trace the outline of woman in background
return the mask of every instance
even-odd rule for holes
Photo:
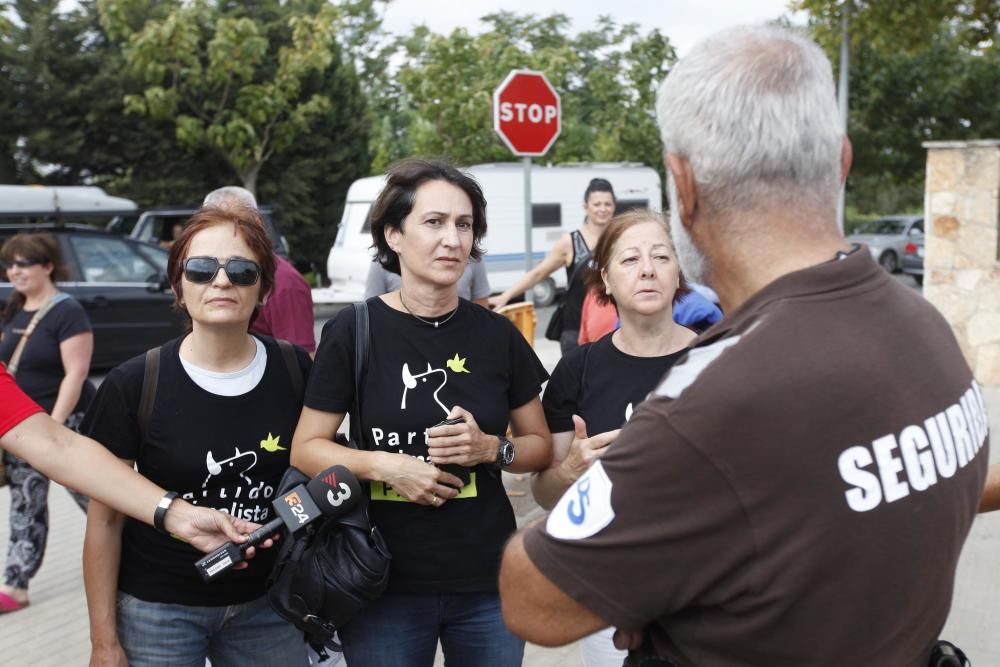
[[[63,424],[89,402],[87,378],[93,349],[93,336],[89,319],[80,304],[70,296],[57,290],[56,280],[66,277],[57,240],[50,234],[21,232],[10,238],[3,246],[0,257],[13,289],[0,318],[4,324],[0,341],[0,359],[15,378],[17,385],[58,423]],[[48,479],[23,460],[9,453],[3,453],[11,491],[10,528],[4,582],[0,589],[0,613],[15,611],[29,605],[28,585],[43,561],[48,533]]]
[[[581,229],[563,235],[555,244],[543,260],[529,272],[525,274],[512,286],[500,294],[489,299],[489,304],[497,310],[505,305],[515,296],[523,293],[552,274],[561,267],[565,267],[567,274],[567,287],[561,312],[562,324],[559,340],[563,355],[578,347],[578,342],[583,302],[587,291],[582,279],[583,271],[591,257],[591,250],[597,243],[615,211],[616,201],[612,186],[606,179],[596,178],[590,181],[584,193],[585,220]]]

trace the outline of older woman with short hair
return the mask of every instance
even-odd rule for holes
[[[672,306],[687,290],[664,219],[650,210],[633,210],[611,219],[593,252],[593,267],[584,276],[585,285],[596,295],[599,303],[615,305],[622,326],[617,330],[560,358],[546,389],[543,402],[548,425],[553,434],[554,456],[551,466],[533,479],[533,492],[540,505],[551,509],[563,494],[611,445],[637,405],[648,395],[697,335],[672,320]],[[581,639],[581,651],[585,667],[618,667],[626,655],[613,647],[610,629]]]
[[[521,665],[524,645],[503,624],[497,589],[498,564],[502,546],[515,529],[514,514],[501,480],[500,471],[529,472],[545,469],[551,458],[550,440],[538,394],[548,375],[519,331],[507,319],[458,297],[457,284],[470,258],[479,259],[486,227],[485,200],[476,181],[445,162],[406,159],[390,168],[386,185],[371,210],[373,244],[383,267],[401,275],[401,289],[366,300],[370,327],[370,352],[358,399],[363,432],[359,450],[335,444],[332,439],[354,401],[355,309],[345,309],[325,326],[292,449],[292,463],[310,475],[339,462],[367,482],[372,517],[393,554],[389,590],[340,630],[345,656],[351,667],[412,665],[431,666],[439,639],[448,664]],[[514,437],[506,437],[509,422]]]

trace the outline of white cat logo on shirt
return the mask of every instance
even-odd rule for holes
[[[603,468],[601,461],[596,461],[564,494],[550,514],[546,523],[546,533],[558,539],[573,540],[586,538],[596,534],[611,523],[616,516],[611,501],[612,483]]]

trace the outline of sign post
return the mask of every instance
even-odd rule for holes
[[[561,132],[561,102],[558,94],[542,73],[530,70],[512,70],[494,91],[493,102],[493,121],[494,130],[514,154],[522,157],[524,172],[525,240],[525,268],[528,272],[533,268],[532,233],[531,156],[544,156]],[[530,289],[525,296],[526,300],[533,301]]]

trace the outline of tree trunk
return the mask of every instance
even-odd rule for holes
[[[238,175],[242,181],[244,187],[256,197],[256,183],[262,164],[258,162],[247,169],[243,170],[237,170]]]

